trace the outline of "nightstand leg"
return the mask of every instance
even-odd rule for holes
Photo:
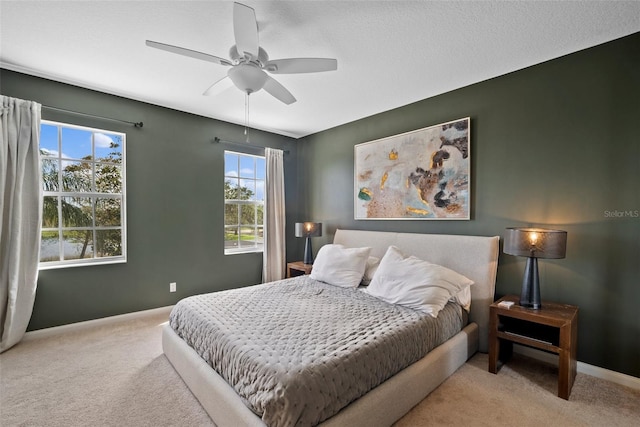
[[[489,350],[489,372],[495,374],[497,373],[498,347],[499,345],[496,338],[492,338],[490,341]]]
[[[499,317],[492,307],[490,314],[489,345],[489,372],[496,374],[499,368],[498,362],[500,361],[504,363],[511,358],[513,351],[513,343],[510,341],[498,338],[497,335],[498,331]]]
[[[490,314],[489,337],[489,365],[488,369],[490,373],[497,374],[497,362],[499,354],[499,340],[497,337],[497,329],[498,319],[494,309],[490,307]]]
[[[499,361],[503,363],[507,362],[511,358],[513,351],[513,343],[508,341],[496,338],[492,340],[490,337],[489,354],[489,372],[496,374],[498,370],[498,363]]]
[[[571,389],[575,379],[577,368],[576,352],[577,336],[577,328],[572,328],[571,325],[565,325],[560,330],[560,345],[561,349],[559,353],[559,364],[558,368],[559,372],[558,387],[558,396],[564,399],[568,400],[571,392]]]

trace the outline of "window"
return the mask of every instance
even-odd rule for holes
[[[47,268],[103,263],[126,262],[125,203],[125,134],[42,120],[40,142],[43,194],[43,213],[40,269]]]
[[[263,225],[265,174],[265,157],[232,152],[225,150],[225,174],[224,179],[225,211],[224,216],[225,254],[249,252],[262,252],[264,240]]]

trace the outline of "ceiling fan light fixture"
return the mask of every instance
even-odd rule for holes
[[[268,78],[267,74],[255,65],[251,64],[240,64],[228,70],[228,76],[237,88],[249,94],[256,92],[263,88]]]

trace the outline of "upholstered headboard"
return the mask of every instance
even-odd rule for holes
[[[489,306],[494,300],[495,287],[499,250],[499,236],[494,237],[405,233],[337,229],[334,238],[334,243],[343,245],[347,247],[372,247],[371,255],[382,258],[389,246],[394,245],[407,255],[413,255],[419,258],[451,269],[473,280],[474,284],[471,288],[472,301],[469,320],[478,324],[479,330],[479,351],[488,352]]]

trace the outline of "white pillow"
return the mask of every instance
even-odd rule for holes
[[[364,275],[361,282],[361,286],[368,286],[373,278],[375,273],[377,270],[380,262],[380,258],[371,256],[369,256],[367,260]]]
[[[471,303],[471,292],[470,287],[466,287],[459,292],[453,297],[449,300],[459,303],[468,313],[470,311]]]
[[[351,288],[357,288],[363,277],[368,257],[371,249],[370,247],[358,248],[347,248],[341,245],[331,244],[323,246],[318,253],[310,276],[312,279],[322,281],[337,286]]]
[[[373,279],[366,291],[370,294],[387,302],[400,305],[424,312],[435,318],[444,307],[450,298],[472,285],[473,281],[447,268],[421,260],[414,256],[406,257],[396,246],[390,246],[382,259]]]

